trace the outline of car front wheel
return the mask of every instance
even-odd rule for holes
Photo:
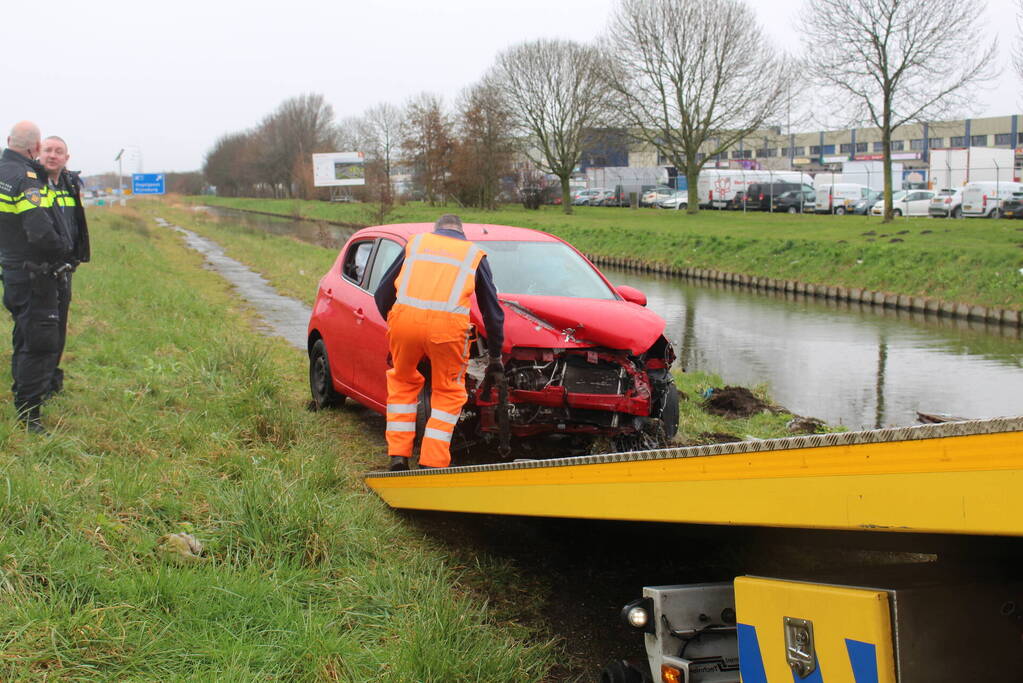
[[[843,207],[836,207],[834,211],[835,215],[843,215],[846,213],[846,209]]]
[[[902,215],[902,211],[898,209],[894,209],[896,210],[893,210],[893,216],[897,217],[901,217]]]
[[[1000,209],[996,208],[989,213],[989,217],[993,219],[997,219],[1001,217],[1001,213]]]
[[[795,214],[799,212],[796,206],[791,206],[787,208],[787,213],[791,214]]]
[[[334,389],[329,361],[323,339],[317,339],[309,353],[310,360],[309,373],[310,386],[313,403],[317,410],[343,405],[345,396]]]

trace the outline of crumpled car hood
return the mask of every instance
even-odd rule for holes
[[[507,352],[513,347],[550,348],[575,348],[598,347],[628,351],[633,355],[638,355],[648,350],[665,330],[665,322],[660,316],[646,308],[627,301],[509,294],[499,296],[505,315],[505,342],[503,350]],[[472,321],[483,334],[485,329],[478,307],[472,308]]]

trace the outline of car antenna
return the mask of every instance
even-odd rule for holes
[[[481,225],[482,230],[484,235],[488,235],[489,233],[486,228],[485,225]]]

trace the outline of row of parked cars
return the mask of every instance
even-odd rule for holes
[[[775,182],[771,183],[752,183],[746,190],[735,193],[724,207],[731,210],[784,212],[793,214],[807,212],[862,215],[882,215],[884,208],[882,192],[854,183],[825,184],[816,188],[804,183]],[[894,216],[977,217],[1001,217],[1023,218],[1023,183],[997,181],[968,183],[965,187],[935,190],[919,189],[900,190],[892,194]],[[688,191],[659,186],[642,193],[640,206],[677,210],[687,209]],[[577,205],[606,206],[628,206],[628,196],[614,190],[590,189],[573,193],[573,203]]]

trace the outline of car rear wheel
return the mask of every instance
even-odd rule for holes
[[[846,213],[846,209],[843,207],[836,207],[834,211],[835,215],[843,215]]]
[[[336,390],[333,385],[332,376],[329,361],[323,339],[317,339],[309,353],[310,360],[309,375],[311,394],[314,406],[318,410],[342,405],[346,397]]]
[[[953,209],[951,213],[952,218],[956,218],[957,219],[962,217],[962,211],[961,207],[958,206],[954,208]]]
[[[791,214],[795,214],[799,212],[796,206],[791,206],[787,208],[787,213]]]
[[[996,219],[1000,218],[1001,217],[1001,213],[1000,209],[996,208],[992,209],[990,213],[988,214],[989,218]]]

